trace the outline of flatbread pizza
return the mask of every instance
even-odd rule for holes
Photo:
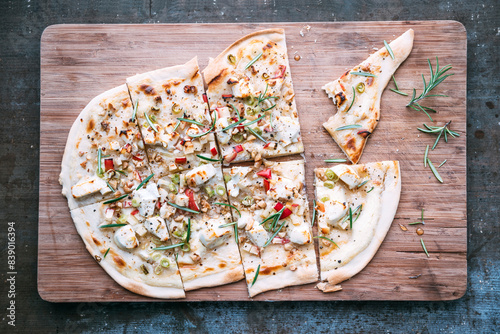
[[[359,272],[371,261],[388,232],[397,210],[401,189],[401,177],[398,161],[385,161],[358,165],[350,165],[340,164],[330,168],[321,168],[315,169],[315,188],[316,192],[320,263],[321,280],[334,285],[351,278]]]
[[[207,93],[212,111],[216,113],[217,120],[215,128],[218,141],[225,163],[238,162],[270,157],[294,154],[303,152],[303,146],[288,57],[283,29],[270,29],[253,33],[242,38],[235,42],[214,59],[210,63],[203,72],[205,80],[208,85]]]
[[[369,136],[374,130],[380,119],[380,103],[382,94],[394,73],[400,65],[408,56],[412,50],[414,33],[412,29],[409,30],[389,44],[389,49],[384,46],[360,64],[347,71],[338,79],[326,84],[323,88],[333,101],[337,108],[336,114],[332,116],[323,125],[352,163],[357,163],[361,156]]]

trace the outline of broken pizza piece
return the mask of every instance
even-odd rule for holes
[[[207,163],[199,166],[187,172],[165,176],[158,181],[160,200],[158,205],[160,217],[166,221],[175,244],[179,245],[177,249],[177,261],[184,285],[186,291],[207,287],[211,287],[239,281],[244,278],[243,269],[235,235],[235,224],[233,224],[220,164]]]
[[[207,102],[205,102],[203,81],[198,68],[197,57],[185,64],[136,75],[126,80],[136,111],[136,115],[147,149],[151,170],[159,177],[196,167],[203,161],[198,155],[211,159],[217,159],[219,154],[216,145],[213,132],[213,124],[209,114]]]
[[[329,118],[323,125],[335,141],[348,157],[352,163],[357,163],[360,159],[368,137],[374,130],[380,120],[380,102],[383,91],[399,66],[408,56],[412,50],[414,34],[413,29],[409,30],[389,44],[389,49],[383,47],[357,66],[346,72],[338,79],[326,84],[323,88],[337,107],[337,113]]]
[[[270,29],[253,33],[242,38],[235,42],[214,59],[203,72],[206,81],[208,85],[207,94],[212,108],[212,117],[217,119],[215,129],[225,163],[239,162],[300,153],[304,151],[301,135],[292,82],[284,33],[284,29]]]
[[[321,168],[315,169],[315,185],[317,204],[316,209],[317,214],[321,280],[326,281],[332,286],[351,278],[358,273],[371,261],[385,237],[392,223],[398,207],[401,189],[401,179],[398,161],[386,161],[357,165],[350,165],[340,164],[330,168]]]
[[[140,132],[134,119],[132,106],[126,85],[122,85],[103,93],[96,97],[84,108],[75,121],[70,131],[62,161],[59,181],[62,186],[62,194],[67,197],[70,210],[87,205],[96,203],[105,199],[129,193],[145,178],[151,173],[149,168],[146,154]]]
[[[278,289],[289,286],[304,284],[316,281],[318,277],[308,204],[304,188],[304,161],[275,162],[265,161],[264,166],[258,168],[252,167],[235,167],[223,169],[228,181],[226,185],[230,202],[237,210],[233,210],[233,219],[237,222],[240,252],[242,258],[250,297],[266,291]]]

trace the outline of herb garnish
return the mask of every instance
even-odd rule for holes
[[[372,188],[365,193],[370,193],[374,188],[375,187],[370,187]]]
[[[394,60],[395,58],[394,54],[389,44],[384,40],[384,44],[392,59]]]
[[[158,247],[156,248],[151,249],[153,250],[166,250],[178,247],[184,246],[186,244],[184,243],[181,243],[172,245]]]
[[[125,194],[117,198],[108,200],[102,203],[105,204],[109,204],[115,202],[116,202],[128,196],[128,194]]]
[[[157,132],[158,134],[158,130],[154,124],[153,124],[148,115],[146,111],[144,114],[147,121],[150,126],[154,131],[155,132]]]
[[[267,141],[265,139],[252,129],[248,127],[247,130],[249,130],[252,134],[265,143],[267,143]]]
[[[429,82],[427,83],[423,74],[422,75],[424,86],[422,93],[416,98],[416,91],[417,90],[413,89],[413,95],[410,101],[406,106],[418,111],[421,110],[428,116],[431,121],[433,121],[427,111],[437,112],[434,109],[420,105],[419,101],[427,97],[447,97],[447,95],[437,94],[429,95],[430,92],[448,77],[454,74],[449,74],[443,75],[453,67],[451,65],[447,65],[440,70],[439,67],[438,57],[436,57],[436,71],[434,72],[433,68],[429,59],[427,60],[428,62],[431,74],[430,77]]]
[[[116,191],[109,183],[107,180],[106,183],[107,185],[114,194]]]
[[[439,168],[447,162],[447,159],[446,159],[437,167]]]
[[[432,134],[438,134],[438,136],[433,146],[432,146],[431,150],[435,150],[434,149],[438,143],[440,138],[443,136],[445,140],[445,142],[449,142],[448,141],[447,135],[449,134],[454,138],[461,136],[460,135],[460,134],[454,131],[449,130],[448,126],[451,124],[451,120],[445,124],[445,125],[441,127],[433,126],[429,126],[424,123],[423,125],[427,128],[426,129],[418,128],[417,129],[422,132]]]
[[[371,73],[363,72],[350,72],[350,74],[361,76],[370,77],[375,77],[377,76]]]
[[[370,181],[369,179],[366,180],[362,182],[362,183],[357,186],[357,188],[360,188],[361,187]]]
[[[149,181],[154,175],[154,173],[152,173],[141,182],[136,189],[137,190],[141,189],[143,185]]]
[[[210,127],[206,132],[199,134],[192,135],[188,133],[188,136],[192,138],[196,138],[204,136],[210,133],[214,128],[216,124],[217,120],[217,112],[214,112],[215,117]]]
[[[128,224],[108,224],[106,225],[102,225],[98,227],[100,228],[104,228],[119,227],[127,225]]]
[[[239,244],[238,237],[238,228],[237,224],[234,225],[235,239],[236,243]]]
[[[424,210],[422,207],[421,212],[421,221],[413,222],[414,223],[410,223],[407,225],[412,225],[421,224],[425,225],[424,216]]]
[[[319,238],[324,239],[330,242],[336,246],[338,248],[340,247],[332,240],[324,236],[316,236],[312,238]]]
[[[173,132],[177,132],[176,131],[179,126],[181,121],[179,120],[178,120],[175,127],[174,126]]]
[[[233,222],[229,223],[217,226],[220,228],[222,228],[237,224],[237,222]]]
[[[242,125],[247,126],[248,126],[258,122],[265,117],[265,114],[261,116],[254,120],[248,123]]]
[[[352,209],[350,206],[349,209],[348,213],[350,224],[350,228],[352,231],[353,217]]]
[[[206,126],[203,123],[199,122],[198,122],[194,120],[183,118],[177,118],[177,120],[186,122],[194,124],[201,126]]]
[[[439,182],[443,183],[443,180],[438,172],[434,166],[429,158],[428,157],[427,161],[431,170],[436,178]]]
[[[103,175],[101,159],[102,161],[102,152],[100,146],[98,149],[98,160],[97,175],[100,177],[104,176]]]
[[[259,276],[260,270],[260,265],[261,267],[260,263],[257,268],[256,273],[252,282],[251,287],[254,285],[256,281],[258,276]]]
[[[103,257],[104,259],[106,257],[110,250],[110,248],[108,248],[105,253]]]
[[[196,156],[204,160],[206,160],[212,162],[219,162],[223,160],[223,158],[221,159],[215,159],[209,158],[199,154],[196,155]]]
[[[137,111],[138,105],[139,100],[137,100],[134,107],[132,118],[132,122],[136,122],[135,121]]]
[[[392,91],[396,93],[404,96],[408,96],[408,94],[400,91],[395,78],[393,74],[392,77],[392,78],[396,89],[389,89]]]
[[[194,213],[200,213],[199,211],[193,210],[186,207],[183,207],[167,201],[167,205],[168,204],[178,209],[189,212]]]
[[[274,238],[280,231],[286,222],[286,221],[287,220],[283,221],[281,225],[279,227],[274,233],[271,237],[266,243],[263,247],[265,247],[269,245]],[[277,221],[276,219],[275,221]]]
[[[343,163],[348,161],[345,159],[326,159],[328,160],[324,160],[324,162],[329,163]]]
[[[428,157],[429,145],[427,145],[425,150],[424,157],[424,167],[427,167],[427,161]]]
[[[223,132],[228,130],[237,126],[243,122],[247,120],[245,118],[241,118],[241,119],[234,123],[233,123],[226,127],[221,130]]]
[[[262,52],[260,53],[249,62],[244,69],[246,70],[247,69],[257,61],[263,54]]]
[[[340,127],[334,130],[334,131],[338,131],[350,129],[360,128],[362,126],[358,124],[351,124],[353,125],[348,125]]]
[[[312,221],[311,226],[314,226],[316,215],[316,200],[313,200],[313,210]]]
[[[431,256],[429,254],[424,243],[423,239],[422,238],[420,239],[422,247],[424,251],[428,258],[429,257]]]
[[[216,202],[212,204],[217,205],[221,205],[230,207],[237,211],[237,212],[241,218],[241,212],[234,206],[230,204],[224,203]]]
[[[356,96],[355,89],[356,88],[352,87],[353,93],[353,95],[351,103],[346,111],[345,111],[346,113],[349,112],[349,111],[352,107],[354,103]]]
[[[191,231],[191,220],[192,219],[188,218],[188,223],[186,237],[185,243],[189,244],[190,237]]]

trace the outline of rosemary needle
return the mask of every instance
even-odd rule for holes
[[[420,239],[422,247],[424,251],[428,258],[429,257],[431,256],[429,254],[424,243],[423,239],[422,238]]]
[[[254,285],[257,279],[260,272],[260,265],[261,267],[260,263],[257,268],[256,273],[252,282],[251,287]]]

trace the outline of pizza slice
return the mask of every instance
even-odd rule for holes
[[[205,102],[203,80],[199,72],[197,57],[183,65],[165,68],[137,75],[127,79],[127,83],[136,111],[136,115],[146,146],[151,168],[157,177],[177,172],[198,166],[200,162],[198,155],[217,158],[218,153],[212,129],[212,122],[208,110],[208,106]]]
[[[152,180],[148,182],[148,178],[130,193],[110,200],[71,210],[71,215],[78,231],[90,253],[106,272],[119,284],[130,291],[146,296],[157,298],[172,299],[185,297],[182,281],[175,259],[175,250],[172,246],[172,236],[169,232],[165,220],[158,215],[157,205],[159,196],[158,187]]]
[[[211,106],[212,112],[216,111],[213,118],[217,117],[215,128],[225,163],[258,160],[263,157],[274,157],[304,152],[303,145],[288,59],[284,29],[270,29],[253,33],[242,38],[235,42],[214,59],[203,72],[205,80],[208,85],[207,93]]]
[[[147,158],[141,135],[134,119],[132,106],[126,85],[122,85],[103,93],[93,99],[82,111],[74,123],[70,131],[62,161],[59,181],[62,186],[62,193],[67,197],[70,210],[86,205],[96,203],[105,199],[131,192],[141,181],[151,173],[147,163]]]
[[[350,165],[340,164],[330,168],[319,168],[315,170],[315,183],[317,204],[316,208],[318,225],[321,280],[326,281],[332,286],[348,279],[360,272],[373,258],[388,232],[397,210],[401,191],[401,179],[398,161],[385,161],[358,165]]]
[[[275,162],[265,161],[263,167],[238,167],[226,168],[224,172],[228,181],[226,185],[230,202],[238,210],[233,210],[233,218],[237,223],[239,238],[239,245],[247,282],[250,297],[269,290],[273,290],[295,285],[310,283],[317,280],[318,274],[309,213],[308,203],[304,189],[304,162],[300,160],[284,162]]]
[[[235,236],[235,226],[232,222],[230,210],[220,164],[207,163],[199,166],[189,171],[164,177],[159,180],[160,208],[160,216],[166,220],[175,244],[177,245],[177,261],[184,285],[186,291],[207,287],[211,287],[239,281],[244,277],[242,264]]]
[[[337,108],[337,113],[329,118],[323,125],[335,141],[353,163],[357,163],[361,156],[368,137],[374,130],[380,120],[380,102],[383,91],[398,67],[408,56],[412,50],[414,33],[412,29],[409,30],[389,44],[389,48],[383,47],[363,62],[345,73],[338,79],[326,84],[323,88],[334,102]]]

